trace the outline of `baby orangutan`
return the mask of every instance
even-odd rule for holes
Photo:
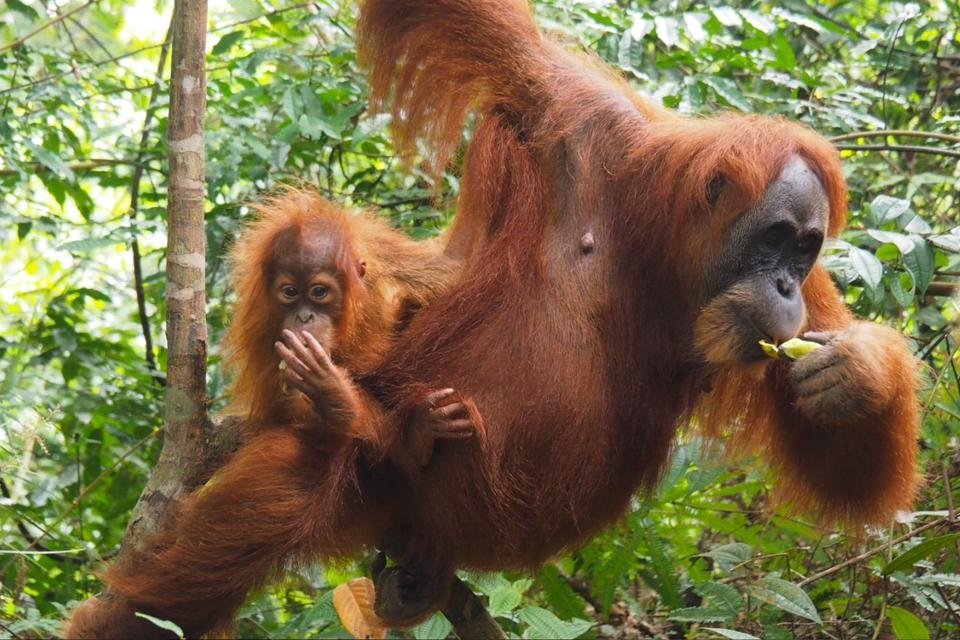
[[[126,554],[105,572],[106,595],[86,601],[68,620],[64,637],[166,637],[170,634],[133,614],[138,611],[177,623],[189,637],[227,632],[249,592],[273,578],[291,563],[351,556],[389,541],[400,507],[392,496],[417,480],[438,442],[470,440],[481,421],[471,402],[450,389],[420,390],[411,425],[399,431],[382,429],[382,409],[351,380],[376,365],[410,317],[459,276],[459,265],[430,243],[414,242],[376,217],[344,213],[315,194],[290,189],[257,206],[261,217],[239,239],[232,252],[237,302],[224,347],[234,375],[233,409],[245,415],[244,444],[208,483],[184,500],[176,520],[145,553]],[[411,577],[423,573],[415,568],[387,570],[385,601],[408,606]],[[412,586],[432,593],[430,584]]]

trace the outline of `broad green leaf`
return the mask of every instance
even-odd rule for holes
[[[943,234],[931,236],[928,238],[930,242],[942,250],[953,253],[960,253],[960,235],[952,234]]]
[[[773,34],[776,29],[775,23],[767,16],[757,11],[744,9],[740,11],[740,15],[755,29],[760,32],[768,35]]]
[[[915,289],[915,283],[912,275],[908,272],[902,272],[898,274],[893,274],[887,279],[890,291],[893,296],[901,307],[906,308],[912,303]]]
[[[895,636],[900,640],[929,640],[930,636],[929,631],[921,620],[911,612],[899,607],[888,607],[887,614],[891,622]]]
[[[732,106],[742,111],[747,112],[752,111],[752,106],[745,98],[736,84],[729,79],[718,76],[710,76],[705,75],[696,77],[700,82],[714,90],[720,98]]]
[[[905,254],[913,250],[914,246],[913,240],[908,236],[904,234],[873,229],[868,229],[867,232],[869,236],[882,243],[889,243],[895,245],[899,250],[901,255]]]
[[[229,33],[223,36],[211,50],[211,54],[214,56],[220,56],[230,51],[233,45],[240,41],[244,37],[245,33],[243,31],[238,30]]]
[[[504,588],[512,588],[511,583],[499,573],[471,573],[466,576],[467,581],[478,590],[485,595],[490,596],[499,589]]]
[[[445,616],[438,612],[428,619],[411,629],[410,632],[417,640],[435,640],[447,638],[452,630],[452,626]]]
[[[796,57],[788,39],[781,33],[777,33],[771,40],[771,46],[776,58],[776,68],[782,71],[792,71],[796,66]]]
[[[559,568],[552,564],[547,564],[541,569],[538,581],[542,588],[549,608],[563,618],[569,618],[583,615],[587,605],[586,601],[576,593],[562,574]]]
[[[879,195],[869,205],[871,215],[877,224],[882,224],[896,219],[910,208],[909,201],[884,195]]]
[[[911,212],[907,212],[898,219],[898,224],[908,233],[925,235],[932,232],[931,226],[921,217]]]
[[[798,616],[820,623],[822,622],[815,606],[803,589],[792,583],[774,576],[765,576],[760,583],[750,587],[750,594],[756,599]]]
[[[916,562],[926,558],[949,545],[953,544],[956,540],[960,539],[960,533],[953,533],[940,536],[928,539],[914,546],[892,559],[883,569],[883,575],[889,575],[895,571],[911,569]]]
[[[715,547],[701,555],[712,558],[717,564],[720,571],[728,571],[734,566],[747,562],[753,557],[753,546],[743,543],[730,543]]]
[[[850,251],[851,265],[866,286],[871,289],[875,289],[881,284],[883,273],[883,267],[881,263],[874,254],[857,247],[851,247]]]
[[[743,23],[738,13],[732,8],[728,6],[715,6],[710,8],[710,9],[713,14],[722,25],[729,27],[738,27]]]
[[[701,43],[707,40],[708,35],[703,26],[707,19],[707,15],[700,13],[685,13],[683,16],[683,21],[687,35],[693,42]]]
[[[644,37],[653,31],[655,27],[655,23],[652,19],[638,15],[633,21],[629,30],[629,35],[633,40],[638,42],[642,41]]]
[[[39,20],[40,16],[35,9],[24,3],[19,0],[5,0],[5,4],[9,9],[18,13],[30,20]]]
[[[530,626],[531,636],[537,638],[553,638],[561,640],[572,640],[584,634],[592,627],[592,623],[585,620],[575,619],[568,621],[563,621],[549,611],[541,608],[532,606],[521,609],[518,615],[521,620]]]
[[[903,260],[904,266],[912,273],[917,288],[921,295],[925,292],[933,277],[934,270],[935,266],[934,261],[934,255],[925,239],[917,236],[911,236],[914,246],[913,250],[903,256]]]
[[[720,628],[704,627],[703,629],[717,634],[724,638],[731,640],[761,640],[755,636],[748,633],[728,629]]]
[[[496,588],[489,596],[489,604],[488,608],[491,615],[496,616],[504,615],[512,611],[519,606],[522,600],[522,594],[516,590],[512,586]]]
[[[45,148],[35,144],[28,140],[24,140],[24,144],[31,151],[38,161],[62,179],[69,181],[73,181],[75,177],[74,173],[64,161],[56,154]]]
[[[654,22],[656,29],[656,36],[668,47],[674,47],[679,43],[678,24],[677,19],[668,17],[658,16],[654,18]]]
[[[729,585],[718,582],[707,582],[696,589],[704,598],[714,606],[727,612],[732,616],[738,612],[743,603],[742,598],[737,589]]]

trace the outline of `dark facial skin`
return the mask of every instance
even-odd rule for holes
[[[820,181],[800,157],[794,156],[771,185],[760,202],[736,221],[730,230],[721,253],[722,258],[708,274],[706,284],[708,304],[722,305],[733,324],[730,337],[741,360],[747,362],[762,359],[764,355],[757,344],[760,339],[778,343],[796,336],[804,321],[805,311],[800,289],[819,255],[825,234],[828,217],[828,201]]]
[[[304,331],[315,337],[328,353],[335,351],[335,330],[343,314],[344,290],[341,273],[337,263],[337,239],[330,234],[290,231],[279,234],[274,251],[274,259],[270,268],[270,297],[284,312],[282,328],[297,335]]]

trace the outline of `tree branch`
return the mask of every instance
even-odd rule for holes
[[[71,171],[78,172],[96,169],[102,167],[128,165],[135,166],[143,161],[136,159],[124,159],[99,158],[71,163],[66,165]],[[52,170],[48,167],[40,163],[33,163],[24,166],[31,170],[34,174],[48,172]],[[6,167],[0,167],[0,176],[13,175],[17,175],[23,170]]]
[[[98,0],[88,0],[88,1],[65,13],[59,14],[56,17],[41,25],[32,31],[17,39],[0,47],[0,53],[19,46],[35,35],[59,23],[70,16],[82,10],[95,3]]]
[[[892,546],[903,542],[928,530],[944,524],[951,524],[948,518],[940,518],[915,529],[895,539],[885,543],[878,547],[869,550],[801,580],[797,585],[802,587],[808,584],[833,574],[847,567],[861,562],[886,551]]]
[[[945,149],[936,147],[915,145],[883,144],[865,144],[861,145],[853,144],[836,144],[835,147],[840,150],[861,151],[886,151],[909,152],[947,156],[949,157],[960,158],[960,150]]]
[[[828,138],[832,142],[839,142],[847,140],[854,140],[859,138],[892,136],[897,137],[904,137],[927,138],[943,140],[949,142],[960,144],[960,136],[936,132],[932,132],[909,130],[882,130],[860,131],[852,132]]]

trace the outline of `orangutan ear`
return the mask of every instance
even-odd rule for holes
[[[359,261],[356,268],[358,277],[362,279],[366,273],[366,261]]]
[[[707,203],[712,210],[716,205],[728,181],[723,174],[719,173],[712,177],[707,187]]]

